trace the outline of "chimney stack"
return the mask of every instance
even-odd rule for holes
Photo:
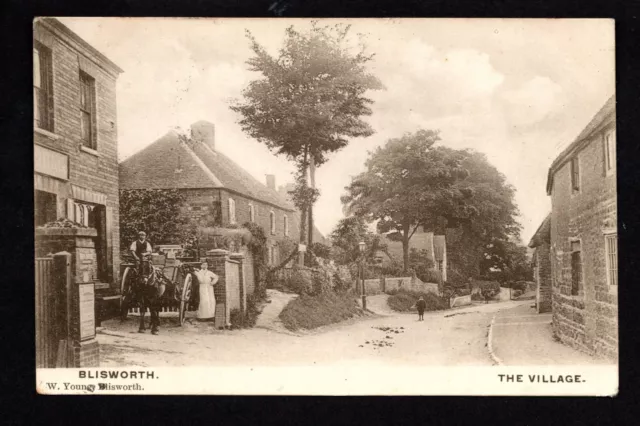
[[[211,150],[215,152],[215,125],[207,121],[201,120],[191,125],[191,137],[194,141],[206,144]]]
[[[275,175],[271,174],[266,174],[266,186],[271,189],[274,190],[276,190],[275,178]]]

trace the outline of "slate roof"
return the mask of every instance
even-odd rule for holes
[[[545,243],[550,244],[550,238],[551,216],[550,212],[543,221],[531,239],[529,243],[528,247],[533,248],[537,247]]]
[[[547,194],[550,195],[553,184],[553,177],[555,173],[568,159],[572,154],[582,148],[589,140],[594,133],[600,130],[601,126],[606,123],[612,118],[615,120],[616,106],[616,97],[614,93],[603,106],[595,115],[574,141],[566,148],[561,153],[553,162],[549,168],[547,182]]]
[[[141,151],[120,163],[119,168],[120,188],[125,189],[140,189],[147,188],[170,189],[203,188],[217,188],[226,189],[256,200],[264,202],[289,211],[295,211],[294,207],[276,192],[257,180],[240,166],[219,151],[213,151],[203,144],[196,144],[194,149],[179,141],[177,133],[171,131]]]

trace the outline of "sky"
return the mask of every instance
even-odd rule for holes
[[[372,137],[352,139],[347,147],[329,156],[329,161],[317,170],[317,185],[322,193],[313,214],[318,228],[326,236],[343,216],[340,198],[352,177],[363,171],[368,153],[388,140],[419,129],[440,129],[442,144],[454,148],[472,148],[483,153],[516,189],[516,202],[519,208],[523,243],[527,243],[551,207],[545,188],[548,168],[553,160],[579,133],[615,90],[614,20],[592,19],[350,19],[324,21],[329,24],[340,22],[352,24],[352,32],[364,34],[369,52],[376,54],[368,69],[382,81],[387,90],[368,93],[374,101],[372,115],[366,118],[376,132]],[[272,54],[277,54],[287,26],[308,27],[308,19],[105,18],[60,18],[58,19],[123,69],[117,83],[119,160],[124,160],[176,127],[186,129],[195,121],[206,120],[216,124],[216,148],[237,162],[262,183],[266,174],[275,174],[277,186],[292,180],[293,165],[284,158],[272,155],[265,146],[243,134],[238,123],[240,117],[229,109],[230,101],[241,98],[242,90],[259,75],[249,71],[245,62],[252,55],[244,32],[247,28]]]

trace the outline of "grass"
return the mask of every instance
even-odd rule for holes
[[[423,297],[426,303],[426,311],[432,311],[449,309],[449,304],[447,300],[430,292],[425,293],[412,291],[400,290],[394,294],[390,295],[386,302],[392,310],[400,312],[410,311],[421,295]]]
[[[363,311],[357,303],[355,296],[351,293],[338,294],[333,292],[327,292],[319,295],[312,296],[308,295],[302,295],[288,303],[280,314],[279,317],[283,324],[288,330],[311,329],[340,322],[358,316],[363,315]]]

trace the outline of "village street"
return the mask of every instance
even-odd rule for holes
[[[512,355],[513,350],[523,351],[522,339],[506,340],[501,332],[509,328],[505,323],[512,322],[516,326],[508,332],[520,333],[518,327],[541,329],[548,327],[549,319],[522,326],[523,320],[512,321],[520,315],[532,317],[531,300],[474,305],[463,308],[425,314],[424,322],[417,322],[417,315],[392,312],[386,307],[385,296],[369,297],[369,309],[376,312],[368,317],[355,319],[307,333],[292,334],[283,330],[259,328],[229,331],[213,330],[211,323],[188,323],[178,328],[177,318],[167,317],[162,318],[161,334],[157,336],[137,333],[137,317],[131,317],[123,323],[118,320],[106,321],[99,335],[100,349],[100,366],[106,367],[138,366],[142,367],[181,366],[279,366],[374,364],[405,366],[482,366],[495,365],[497,360],[490,355],[488,344],[489,327],[492,321],[502,323],[493,330],[497,335],[493,347],[494,354],[503,354],[507,360],[518,359]],[[547,353],[535,364],[556,363],[561,356],[566,362],[577,364],[591,364],[599,361],[554,342],[550,334],[538,336],[543,343],[539,351]],[[494,346],[498,340],[502,346],[518,341],[521,349]],[[558,348],[563,352],[554,357]]]

